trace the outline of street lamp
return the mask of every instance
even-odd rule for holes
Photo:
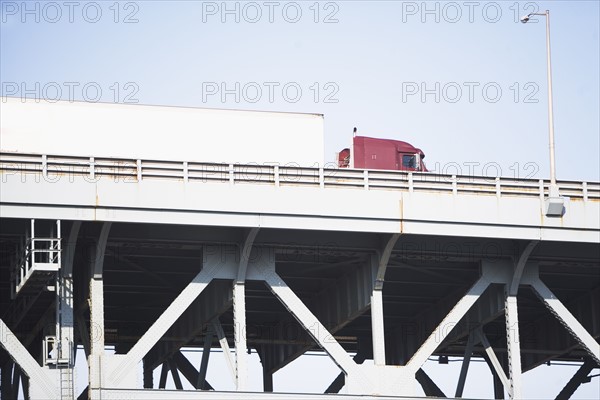
[[[520,19],[522,23],[527,23],[531,16],[546,16],[546,42],[547,64],[548,98],[548,114],[549,136],[550,164],[550,181],[549,196],[546,200],[546,216],[562,216],[564,211],[564,199],[559,194],[558,186],[556,182],[555,153],[554,131],[553,112],[552,81],[551,64],[549,9],[543,13],[530,13]]]

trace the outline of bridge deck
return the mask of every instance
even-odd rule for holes
[[[148,222],[248,227],[257,227],[376,232],[380,233],[449,234],[464,236],[596,242],[600,240],[600,183],[558,181],[561,195],[567,197],[564,217],[548,218],[543,214],[543,197],[547,196],[549,183],[542,180],[439,175],[431,173],[410,173],[399,171],[371,171],[289,166],[243,165],[98,158],[86,158],[4,153],[0,157],[0,170],[4,189],[0,195],[1,216],[131,222]]]
[[[546,218],[542,211],[549,182],[537,180],[319,168],[192,163],[4,153],[0,155],[1,190],[0,195],[0,316],[32,354],[43,328],[53,324],[55,296],[46,292],[27,297],[10,298],[11,257],[16,253],[31,218],[63,221],[63,238],[80,220],[84,222],[77,237],[73,265],[76,327],[94,326],[88,304],[90,274],[106,222],[113,222],[106,244],[102,267],[104,340],[123,356],[147,333],[217,249],[243,247],[250,228],[260,228],[251,246],[254,258],[271,261],[280,277],[349,354],[373,359],[372,326],[373,257],[381,253],[390,234],[401,234],[391,249],[383,289],[383,321],[386,333],[386,364],[403,365],[417,354],[435,328],[489,268],[500,277],[510,273],[528,243],[539,240],[524,268],[536,273],[596,341],[600,338],[600,320],[596,311],[600,300],[600,270],[598,248],[600,237],[600,183],[559,182],[561,194],[568,197],[563,218]],[[256,278],[256,266],[249,262],[245,294],[247,345],[259,353],[268,376],[308,350],[322,349],[262,280]],[[177,360],[179,345],[203,348],[212,316],[217,315],[225,336],[234,344],[236,320],[230,277],[222,271],[189,307],[193,316],[183,313],[143,360],[153,368]],[[524,372],[550,360],[580,361],[590,355],[551,314],[527,284],[518,293],[521,360]],[[492,283],[431,355],[463,357],[473,330],[479,327],[508,371],[504,283]],[[159,396],[110,385],[100,388],[115,396]],[[472,350],[477,357],[486,354],[484,346],[476,342]],[[0,350],[0,366],[7,365],[8,354]],[[51,230],[51,223],[42,221],[41,233]],[[77,342],[86,345],[81,331]]]

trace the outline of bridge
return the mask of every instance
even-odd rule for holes
[[[461,398],[468,381],[469,364],[474,356],[486,359],[494,378],[489,382],[490,398],[522,398],[522,373],[552,361],[580,362],[581,366],[556,398],[569,398],[600,363],[600,263],[600,182],[558,181],[563,203],[560,213],[547,215],[549,181],[395,171],[342,169],[316,166],[223,163],[110,157],[109,153],[80,156],[7,151],[0,153],[1,333],[2,398],[62,399],[155,399],[162,398],[199,399],[398,398],[418,398],[417,386],[428,396]],[[273,393],[273,374],[308,351],[324,352],[340,368],[340,374],[322,395]],[[445,360],[460,356],[463,365],[453,393],[444,393],[422,368],[428,359]],[[212,349],[222,349],[236,392],[226,392],[206,379]],[[88,386],[81,394],[74,391],[74,360],[76,348],[83,347],[89,368]],[[249,352],[257,353],[262,363],[263,392],[249,392]],[[182,347],[203,349],[200,365],[193,365],[182,351]],[[164,388],[170,373],[176,389]],[[157,367],[161,372],[158,383],[152,377]],[[185,378],[194,390],[183,390]]]

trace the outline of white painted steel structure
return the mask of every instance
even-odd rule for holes
[[[561,194],[566,197],[562,218],[546,218],[544,210],[548,181],[312,167],[200,162],[195,159],[160,160],[143,158],[111,158],[104,154],[41,154],[3,151],[0,155],[0,217],[3,221],[4,253],[13,248],[32,221],[61,221],[69,242],[63,245],[55,273],[56,292],[27,297],[19,294],[3,308],[0,328],[3,395],[14,397],[22,375],[27,397],[38,399],[73,398],[73,345],[83,344],[89,365],[89,387],[83,395],[93,399],[174,397],[181,398],[311,398],[306,394],[249,393],[247,348],[255,348],[262,360],[265,392],[273,391],[273,373],[307,350],[320,347],[342,371],[326,392],[345,392],[340,398],[370,398],[415,397],[418,383],[428,396],[444,395],[421,368],[434,355],[460,354],[464,360],[455,396],[462,397],[471,356],[483,355],[496,377],[495,394],[506,391],[510,398],[521,398],[522,372],[551,359],[585,360],[581,373],[572,379],[576,389],[592,365],[600,366],[600,321],[597,306],[600,295],[600,268],[595,250],[600,240],[600,183],[558,182]],[[215,344],[224,350],[237,393],[213,391],[206,377],[210,351],[205,351],[198,369],[179,350],[185,345],[210,349]],[[44,321],[54,321],[58,358],[67,357],[68,363],[38,362],[34,358],[37,333],[45,334]],[[310,260],[312,239],[333,256]],[[280,333],[291,326],[299,326],[303,333],[291,341]],[[458,251],[429,251],[428,243],[452,244]],[[274,334],[250,333],[250,327],[272,326]],[[178,392],[163,390],[170,370]],[[162,367],[159,389],[152,383],[152,370]],[[144,391],[137,377],[138,364],[144,363]],[[198,390],[183,391],[180,373]],[[153,295],[147,304],[136,304],[142,293]],[[39,320],[28,337],[23,326]],[[105,353],[104,346],[114,343],[117,354]],[[537,309],[542,305],[554,315],[550,319]],[[32,283],[21,279],[19,291]],[[408,294],[415,285],[423,285],[420,291]],[[59,240],[61,233],[57,232],[47,240]],[[502,333],[489,329],[500,323]],[[572,282],[566,289],[555,282]],[[289,250],[299,258],[285,258]],[[0,265],[0,272],[9,270],[9,265]],[[31,243],[38,239],[31,228]],[[489,246],[499,250],[490,256]]]
[[[20,218],[30,217],[52,219],[199,224],[221,226],[322,229],[387,233],[442,234],[448,233],[476,237],[496,237],[532,240],[556,240],[598,243],[599,239],[600,213],[600,183],[559,182],[561,193],[567,197],[563,218],[556,218],[544,216],[543,202],[548,190],[548,182],[541,180],[520,180],[471,176],[454,176],[434,174],[286,166],[225,164],[62,156],[3,153],[0,158],[4,191],[0,195],[3,217]]]

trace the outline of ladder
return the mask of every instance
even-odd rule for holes
[[[74,389],[73,368],[69,367],[59,368],[60,374],[60,388],[61,400],[74,400]]]

